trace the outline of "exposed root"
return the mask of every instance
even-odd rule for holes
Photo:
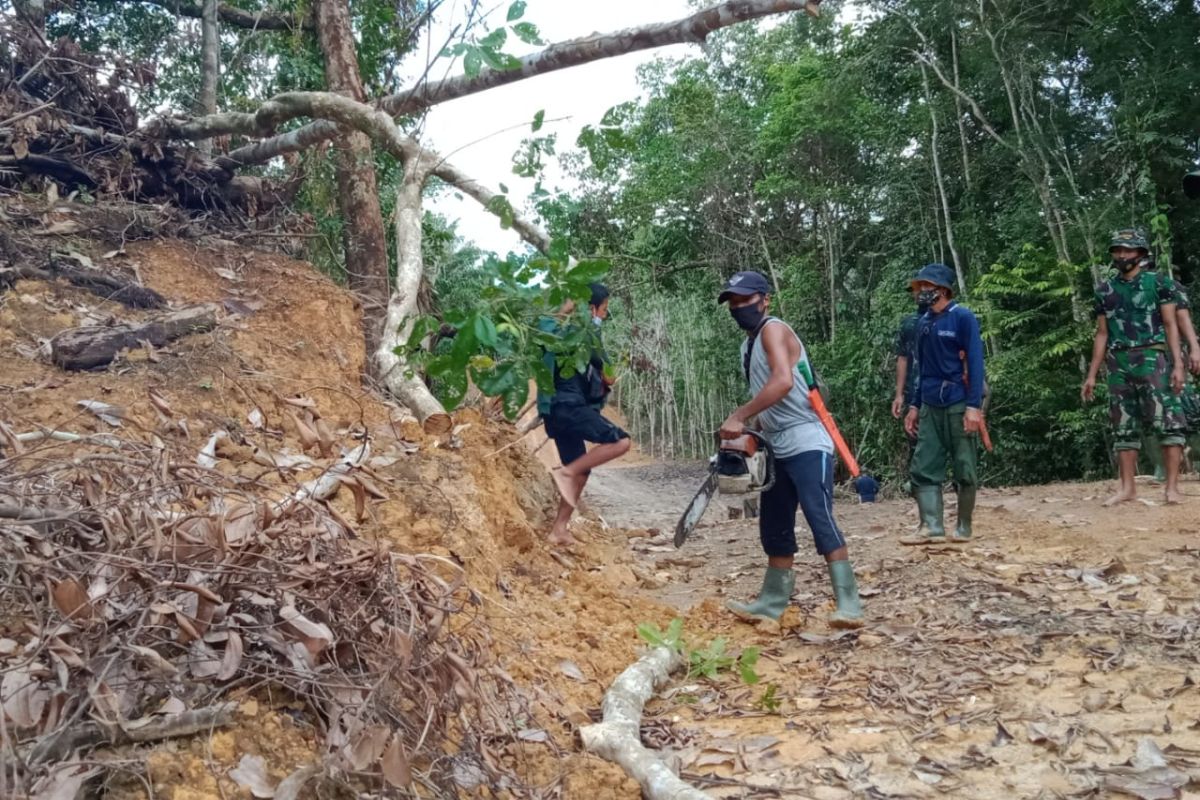
[[[705,800],[707,795],[688,784],[673,773],[654,751],[645,747],[640,740],[641,715],[644,705],[654,693],[683,662],[678,653],[666,647],[655,647],[621,673],[606,693],[602,702],[603,722],[581,728],[580,734],[586,750],[618,764],[641,785],[645,797],[649,800]]]

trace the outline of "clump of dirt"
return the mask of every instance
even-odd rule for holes
[[[527,785],[558,786],[565,796],[635,797],[639,790],[617,767],[579,753],[573,732],[595,716],[604,688],[637,654],[636,624],[647,620],[665,625],[670,613],[635,590],[647,576],[633,561],[623,533],[585,519],[574,530],[582,545],[577,553],[551,553],[542,540],[557,494],[531,449],[518,444],[514,427],[477,408],[459,411],[450,435],[428,437],[403,410],[361,387],[365,361],[358,308],[351,296],[303,262],[217,243],[207,245],[163,240],[120,246],[75,236],[53,238],[53,246],[81,254],[104,270],[121,271],[179,305],[214,302],[224,310],[217,330],[180,339],[165,347],[128,350],[101,372],[67,373],[47,362],[45,341],[67,328],[144,319],[154,312],[132,310],[65,283],[21,279],[0,296],[0,418],[9,432],[167,440],[198,454],[209,442],[212,467],[251,495],[274,500],[320,474],[302,465],[291,471],[262,466],[262,453],[299,458],[305,423],[296,403],[312,402],[337,446],[369,441],[376,455],[374,494],[343,488],[326,501],[331,514],[364,540],[382,542],[398,553],[427,553],[461,566],[476,603],[466,615],[452,615],[447,626],[482,625],[486,633],[477,664],[514,684],[517,705],[498,714],[508,734],[493,743],[446,742],[447,751],[468,746],[514,771]],[[207,735],[113,752],[115,760],[146,759],[146,771],[114,772],[109,785],[122,796],[145,796],[144,778],[157,796],[185,800],[243,793],[229,775],[246,754],[262,756],[270,780],[276,782],[304,764],[321,762],[324,721],[294,707],[293,700],[250,692],[231,726]],[[81,406],[83,400],[115,406],[121,428]],[[45,445],[47,459],[71,458],[74,444],[54,441]],[[470,775],[453,773],[460,786],[471,785]]]

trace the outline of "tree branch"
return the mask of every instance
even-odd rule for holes
[[[217,10],[218,16],[223,22],[237,27],[254,30],[290,31],[298,27],[303,29],[314,30],[314,25],[311,15],[297,16],[268,11],[250,12],[225,3],[220,3]],[[143,2],[163,8],[180,16],[202,19],[203,7],[201,0],[140,0]]]
[[[440,103],[547,73],[641,50],[679,43],[703,43],[711,33],[734,24],[780,13],[805,9],[809,4],[802,0],[728,0],[682,19],[666,23],[658,23],[605,34],[598,34],[552,45],[543,50],[520,59],[520,66],[511,70],[484,70],[476,76],[460,76],[418,86],[377,101],[377,106],[393,116],[405,115]],[[240,166],[257,164],[286,153],[296,151],[337,135],[337,125],[323,119],[291,132],[231,151],[226,158]],[[196,133],[207,131],[210,136],[225,133],[244,133],[267,136],[271,131],[259,128],[248,131],[208,122],[203,118],[177,129],[181,138],[204,138]],[[215,115],[220,122],[227,124],[229,115]]]

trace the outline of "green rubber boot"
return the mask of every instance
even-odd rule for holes
[[[727,602],[727,608],[739,616],[747,618],[778,620],[789,605],[795,582],[795,572],[791,569],[776,568],[768,566],[757,598],[749,603]]]
[[[830,625],[835,628],[858,628],[864,626],[864,618],[853,568],[849,560],[829,561],[828,567],[833,590],[838,608],[829,617]]]
[[[946,536],[943,522],[944,510],[942,487],[937,485],[914,486],[913,495],[916,500],[921,519],[920,526],[915,535],[900,539],[902,544],[912,545],[933,544],[944,542]]]
[[[957,523],[955,531],[952,537],[952,541],[963,542],[970,541],[972,537],[972,519],[976,503],[977,487],[959,487],[957,494]]]

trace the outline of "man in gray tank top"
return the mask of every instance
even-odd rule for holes
[[[802,342],[786,322],[767,315],[771,285],[759,272],[738,272],[727,283],[717,300],[729,304],[731,315],[748,336],[742,347],[741,364],[753,398],[728,416],[720,430],[721,438],[735,438],[743,433],[749,420],[755,417],[776,458],[776,484],[761,497],[759,522],[760,538],[768,563],[759,596],[750,603],[729,603],[729,608],[742,617],[778,619],[789,604],[795,581],[794,558],[797,548],[795,522],[798,506],[811,529],[816,549],[826,559],[837,605],[829,621],[835,627],[857,628],[863,624],[863,613],[845,540],[832,515],[834,444],[809,400],[809,388],[814,388],[813,371]]]

